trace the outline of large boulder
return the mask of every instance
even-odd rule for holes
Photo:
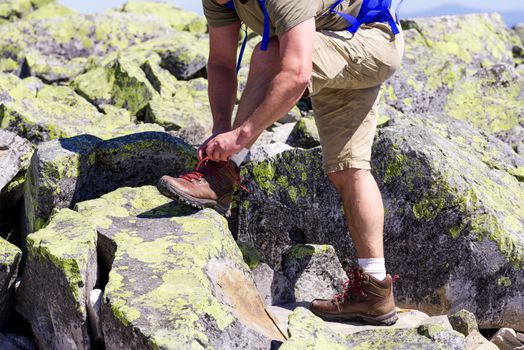
[[[352,349],[382,349],[395,350],[414,349],[435,350],[439,349],[460,350],[465,349],[465,342],[464,338],[460,333],[452,331],[440,332],[441,335],[445,333],[448,337],[444,339],[443,337],[433,337],[433,339],[427,334],[419,334],[416,328],[396,329],[392,328],[388,329],[373,329],[350,334],[346,334],[335,331],[319,318],[315,316],[309,311],[303,308],[297,308],[289,317],[288,331],[290,339],[283,344],[279,349],[284,350],[319,349],[331,349],[335,350]]]
[[[203,17],[191,11],[183,10],[169,3],[162,3],[150,1],[129,1],[123,5],[121,10],[122,12],[140,14],[148,14],[156,16],[168,22],[173,29],[195,33],[199,34],[207,32],[207,22]]]
[[[26,17],[32,13],[36,12],[39,8],[44,7],[49,4],[54,4],[54,0],[33,0],[35,1],[27,0],[4,0],[0,5],[0,25],[10,22],[20,20],[18,19]]]
[[[7,236],[15,227],[16,223],[16,219],[19,214],[20,206],[23,195],[23,186],[25,182],[25,177],[29,164],[33,149],[29,142],[8,131],[0,129],[0,169],[3,169],[0,173],[0,236]]]
[[[380,131],[373,153],[375,174],[382,192],[386,209],[385,236],[386,260],[390,271],[400,274],[402,278],[396,285],[396,297],[400,304],[434,314],[439,314],[466,309],[477,314],[480,328],[495,328],[507,325],[522,330],[524,303],[522,271],[524,258],[523,246],[524,218],[519,204],[524,197],[521,172],[524,162],[511,148],[496,138],[475,130],[465,123],[441,114],[394,118]],[[260,163],[248,164],[242,172],[250,193],[241,193],[239,205],[239,226],[238,239],[251,245],[261,252],[270,266],[281,269],[281,254],[292,245],[298,243],[318,243],[335,245],[341,261],[346,261],[353,256],[338,197],[322,173],[320,150],[292,150]]]
[[[0,330],[7,325],[13,310],[14,302],[15,282],[21,257],[21,253],[20,249],[6,241],[0,237]]]
[[[515,73],[512,52],[513,35],[498,14],[474,14],[470,15],[427,18],[419,18],[403,22],[406,47],[402,66],[385,85],[385,99],[389,104],[406,113],[418,113],[446,111],[449,115],[467,122],[490,133],[496,133],[508,131],[523,121],[524,81]]]
[[[195,166],[196,160],[195,149],[166,133],[151,132],[130,135],[106,141],[88,135],[57,141],[42,143],[37,149],[31,161],[24,194],[26,219],[24,232],[29,233],[40,229],[48,219],[53,209],[70,208],[77,202],[95,198],[123,186],[155,185],[160,177],[167,174],[176,175],[189,171]]]
[[[120,189],[99,199],[76,204],[76,210],[94,222],[100,235],[99,245],[100,261],[111,264],[102,307],[102,321],[106,346],[112,349],[125,349],[129,348],[152,349],[160,348],[173,349],[195,346],[234,349],[268,349],[272,340],[284,340],[283,336],[268,315],[240,251],[228,230],[226,220],[214,211],[209,209],[198,213],[164,197],[152,186],[133,189]]]
[[[156,125],[146,124],[135,124],[126,113],[112,113],[104,114],[99,112],[96,107],[77,94],[70,88],[66,86],[54,86],[42,84],[38,79],[30,78],[22,80],[11,74],[0,74],[0,127],[14,132],[36,143],[53,139],[64,138],[84,134],[89,134],[105,138],[110,138],[142,131],[160,131],[164,129]]]
[[[86,309],[90,292],[96,287],[104,290],[101,319],[105,346],[112,349],[177,349],[197,346],[230,349],[269,349],[272,341],[282,341],[286,339],[267,312],[240,251],[228,229],[226,220],[213,210],[195,211],[163,196],[152,186],[136,188],[122,188],[96,199],[77,203],[74,210],[62,209],[53,216],[46,227],[28,236],[29,255],[18,298],[18,309],[30,322],[39,347],[89,349],[92,343]]]
[[[97,279],[97,232],[95,226],[79,214],[68,209],[64,209],[54,216],[52,221],[46,228],[28,236],[27,241],[28,254],[20,288],[17,292],[17,310],[30,322],[32,331],[39,348],[46,349],[90,349],[91,341],[89,333],[86,304],[89,297],[89,293],[95,286]]]
[[[89,56],[100,57],[112,52],[124,49],[132,45],[174,32],[171,26],[166,22],[154,16],[141,15],[122,13],[109,13],[111,14],[82,15],[43,19],[24,20],[2,26],[3,32],[10,34],[0,37],[0,50],[3,54],[0,60],[0,67],[4,71],[17,73],[23,76],[31,75],[36,76],[48,82],[54,82],[68,80],[81,73],[90,63]],[[47,65],[40,63],[44,56],[49,63]]]

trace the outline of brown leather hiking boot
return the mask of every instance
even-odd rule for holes
[[[394,279],[389,275],[381,282],[372,276],[363,272],[359,267],[349,272],[349,278],[342,286],[343,291],[339,294],[335,295],[331,300],[316,299],[311,302],[310,309],[314,314],[327,321],[340,322],[356,321],[374,325],[392,325],[397,321],[398,317],[395,310],[395,304],[393,294],[393,283]]]
[[[235,163],[231,161],[225,162],[216,162],[205,157],[198,165],[194,171],[176,178],[168,176],[163,176],[160,180],[157,186],[158,190],[164,195],[173,199],[180,199],[192,206],[198,208],[213,208],[223,215],[228,216],[230,211],[230,205],[235,191],[241,180],[239,176],[239,170]]]

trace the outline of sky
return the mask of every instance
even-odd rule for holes
[[[402,6],[402,11],[408,12],[418,12],[441,6],[450,4],[473,8],[486,11],[501,11],[524,10],[524,0],[463,0],[459,1],[447,0],[422,1],[418,0],[405,0]],[[80,12],[88,13],[95,12],[100,12],[110,8],[120,7],[126,0],[93,0],[89,1],[81,0],[59,0],[59,2]],[[189,9],[197,12],[202,13],[200,0],[165,0],[182,8]]]

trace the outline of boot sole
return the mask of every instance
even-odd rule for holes
[[[228,217],[231,215],[230,206],[226,206],[217,202],[213,200],[198,199],[186,193],[177,191],[170,183],[162,179],[158,183],[157,187],[160,193],[169,198],[176,200],[180,200],[185,203],[192,207],[199,209],[203,209],[210,208],[215,210],[223,216]]]
[[[370,325],[383,326],[390,326],[396,323],[398,319],[397,314],[395,310],[389,313],[382,315],[376,316],[372,316],[364,314],[352,313],[354,314],[347,314],[335,315],[325,314],[311,310],[315,315],[321,318],[326,321],[331,322],[358,322]]]

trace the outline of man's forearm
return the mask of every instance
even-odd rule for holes
[[[274,78],[270,84],[265,97],[263,101],[260,105],[246,121],[239,127],[241,137],[245,140],[247,144],[251,144],[257,136],[274,123],[280,119],[293,108],[302,96],[308,83],[308,77],[301,76],[294,71],[280,71]]]
[[[218,133],[231,130],[231,122],[233,109],[236,101],[237,93],[237,81],[235,72],[222,66],[215,66],[211,64],[208,67],[209,100],[213,118],[213,133]]]

